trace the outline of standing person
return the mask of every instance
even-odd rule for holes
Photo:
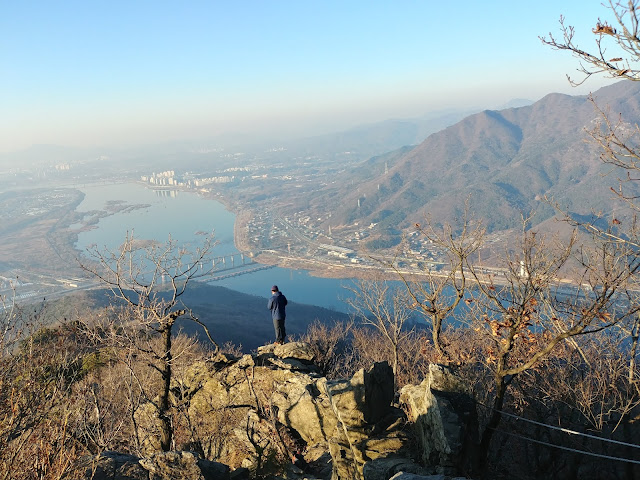
[[[286,336],[285,325],[285,318],[286,316],[285,307],[288,303],[286,298],[279,290],[277,285],[273,285],[271,289],[272,294],[268,302],[267,308],[271,311],[276,337],[276,344],[283,344]]]

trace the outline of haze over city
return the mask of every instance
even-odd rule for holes
[[[421,0],[121,1],[3,2],[0,26],[0,480],[196,480],[483,480],[640,480],[640,342],[640,0],[440,1]]]
[[[499,108],[516,97],[534,101],[551,92],[586,94],[609,82],[594,78],[578,89],[570,87],[565,74],[574,74],[578,61],[542,45],[539,36],[558,32],[560,14],[576,27],[577,45],[591,46],[594,40],[591,31],[597,19],[607,12],[598,2],[544,0],[539,2],[364,2],[246,2],[113,2],[96,4],[84,2],[9,2],[0,18],[0,89],[3,93],[0,121],[0,153],[18,150],[37,144],[80,146],[115,146],[204,139],[231,133],[280,136],[317,135],[390,118],[416,117],[432,111],[456,108]]]

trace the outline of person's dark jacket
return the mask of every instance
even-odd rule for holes
[[[269,298],[267,308],[271,311],[272,315],[272,319],[277,320],[284,320],[286,316],[285,307],[288,303],[286,297],[282,293],[278,291],[273,293],[271,297]]]

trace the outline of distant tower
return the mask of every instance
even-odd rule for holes
[[[388,174],[388,162],[385,162],[385,174]]]
[[[328,230],[329,236],[332,236],[332,232],[331,227],[329,224],[329,228]]]
[[[523,278],[529,277],[528,276],[525,266],[525,263],[522,259],[520,262],[520,276]]]
[[[359,209],[361,205],[361,201],[360,198],[358,198],[357,202],[357,206]]]

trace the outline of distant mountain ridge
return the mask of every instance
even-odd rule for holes
[[[472,208],[476,216],[484,219],[489,230],[501,230],[517,226],[521,215],[536,211],[535,224],[553,216],[553,209],[542,199],[546,196],[552,198],[569,210],[584,214],[592,210],[610,211],[614,205],[609,187],[617,184],[617,176],[601,163],[597,147],[587,142],[586,130],[596,126],[599,116],[588,97],[551,94],[531,105],[499,111],[485,110],[431,135],[415,148],[400,150],[372,158],[362,167],[355,168],[315,199],[312,206],[333,212],[328,224],[379,223],[380,227],[393,229],[407,227],[429,216],[439,223],[453,223],[460,214],[466,198],[470,195]],[[622,82],[598,90],[593,95],[598,106],[621,114],[624,121],[633,124],[640,121],[640,85],[633,82]]]
[[[285,142],[286,147],[292,151],[303,151],[310,155],[337,154],[344,152],[348,152],[358,159],[365,159],[383,152],[387,152],[407,146],[419,144],[431,134],[456,123],[470,114],[475,113],[479,109],[452,109],[432,112],[419,117],[411,118],[392,119],[361,125],[342,131],[317,136],[313,136]]]
[[[497,110],[502,110],[512,108],[517,108],[525,106],[528,106],[536,102],[526,99],[517,98],[511,100],[500,106]]]
[[[282,148],[281,163],[298,162],[300,155],[316,156],[349,154],[350,159],[357,162],[375,155],[410,145],[417,145],[431,134],[456,123],[471,114],[478,112],[480,108],[458,108],[433,111],[417,117],[391,119],[359,125],[350,129],[319,135],[283,139],[262,134],[226,133],[199,140],[183,140],[136,146],[102,147],[74,147],[58,145],[34,145],[22,150],[10,152],[0,152],[0,168],[39,166],[51,166],[57,163],[70,162],[88,164],[107,157],[111,164],[128,167],[135,165],[159,168],[173,168],[178,161],[192,169],[207,168],[213,160],[219,162],[219,152],[246,152],[262,156],[269,149]],[[527,100],[515,99],[505,104],[510,107],[532,103]]]

